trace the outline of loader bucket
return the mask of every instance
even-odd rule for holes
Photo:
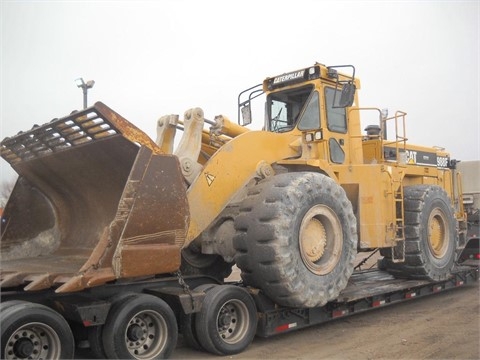
[[[177,157],[163,154],[159,148],[147,135],[102,103],[97,103],[92,107],[19,134],[1,141],[1,156],[10,163],[19,176],[1,218],[1,243],[0,288],[22,287],[27,291],[38,290],[54,287],[57,292],[77,291],[118,279],[174,272],[180,267],[181,249],[185,239],[189,218],[186,188]]]

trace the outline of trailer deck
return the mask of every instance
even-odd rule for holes
[[[322,307],[306,309],[279,308],[259,291],[252,294],[256,302],[259,313],[259,318],[257,330],[257,336],[268,337],[282,333],[318,324],[373,309],[433,294],[465,285],[479,279],[479,269],[478,264],[473,266],[457,266],[448,280],[433,282],[425,280],[398,279],[386,272],[377,269],[357,272],[352,275],[347,286],[340,294],[337,300],[329,303]]]

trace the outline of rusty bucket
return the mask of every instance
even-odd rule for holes
[[[160,149],[147,135],[102,103],[97,103],[92,107],[5,139],[1,143],[1,156],[20,174],[1,218],[1,243],[0,288],[22,287],[26,291],[38,290],[54,287],[57,292],[76,291],[118,279],[174,272],[180,267],[181,252],[189,222],[186,188],[177,157],[163,154]]]

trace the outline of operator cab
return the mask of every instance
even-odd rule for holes
[[[296,127],[301,131],[316,130],[321,128],[321,118],[320,102],[322,97],[317,89],[312,85],[291,89],[269,94],[267,97],[267,113],[265,129],[274,132],[284,132],[292,130]],[[326,123],[329,130],[334,132],[345,133],[347,129],[345,108],[338,105],[341,95],[341,90],[336,90],[332,87],[325,87],[324,94],[327,118]]]
[[[353,76],[346,80],[338,74],[335,68],[344,66],[326,67],[316,64],[315,66],[265,79],[263,83],[246,90],[239,95],[239,124],[244,126],[251,123],[251,101],[262,94],[267,93],[265,112],[265,119],[264,130],[278,133],[291,131],[296,128],[301,131],[316,130],[320,129],[323,121],[330,131],[346,133],[346,113],[345,108],[352,105],[356,88],[354,81],[354,67],[347,65],[353,69]],[[322,121],[322,100],[325,105],[327,119]],[[242,96],[248,92],[248,100],[241,101]],[[325,78],[327,82],[317,82],[321,78]],[[322,86],[328,82],[331,86]],[[240,112],[242,116],[242,121],[240,121]]]

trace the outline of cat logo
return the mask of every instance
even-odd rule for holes
[[[304,70],[300,70],[302,71],[298,71],[275,77],[273,83],[274,84],[276,84],[294,80],[301,78],[303,78],[304,74]]]
[[[417,162],[417,153],[416,151],[406,150],[406,159],[408,164],[416,164]]]

